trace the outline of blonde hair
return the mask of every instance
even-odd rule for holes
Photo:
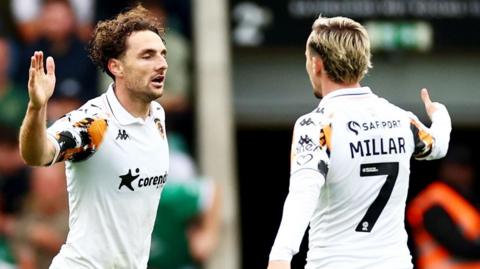
[[[370,60],[371,56],[370,51],[370,43],[367,31],[361,24],[349,18],[341,17],[325,18],[320,15],[313,24],[311,33],[308,40],[307,46],[310,51],[318,54],[322,60],[325,69],[329,78],[336,83],[356,83],[362,80],[372,66]]]

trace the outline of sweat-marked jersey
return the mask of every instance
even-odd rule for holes
[[[270,260],[289,260],[297,251],[306,228],[310,223],[309,240],[306,269],[330,268],[383,268],[412,268],[411,258],[407,245],[407,236],[404,226],[404,214],[409,182],[410,162],[411,156],[420,159],[433,159],[443,157],[447,152],[451,125],[449,116],[444,106],[434,113],[431,128],[426,128],[412,113],[404,111],[372,93],[368,87],[338,90],[326,95],[314,111],[299,118],[295,125],[292,144],[291,171],[289,193],[285,202],[282,221],[273,247],[270,254]]]
[[[66,242],[62,247],[59,254],[55,257],[50,268],[129,269],[143,269],[147,267],[153,227],[161,192],[166,181],[169,164],[168,147],[165,130],[164,110],[157,102],[151,102],[149,114],[146,119],[135,118],[124,109],[116,97],[111,85],[106,93],[88,102],[79,109],[68,114],[54,123],[48,130],[49,138],[57,147],[55,162],[66,160],[67,187],[69,202],[69,232]]]

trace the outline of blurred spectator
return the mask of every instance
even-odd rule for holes
[[[28,94],[26,88],[20,87],[14,83],[9,74],[11,63],[11,51],[9,43],[7,39],[0,36],[0,124],[16,129],[19,128],[23,119],[28,102]]]
[[[18,218],[15,224],[15,231],[12,239],[14,252],[17,258],[17,262],[20,269],[41,269],[48,268],[52,260],[66,239],[68,231],[68,219],[65,171],[63,163],[59,163],[49,167],[43,167],[33,168],[31,176],[31,191],[27,199],[22,213]]]
[[[191,0],[144,0],[140,1],[136,0],[103,0],[99,1],[95,1],[96,20],[104,20],[112,17],[129,6],[135,6],[136,3],[141,2],[143,6],[146,6],[160,4],[164,9],[168,11],[169,17],[168,22],[169,28],[174,28],[189,39],[191,36],[191,24],[192,14],[191,10],[192,2]]]
[[[472,154],[467,146],[451,146],[440,168],[438,181],[432,183],[416,197],[412,201],[407,210],[407,217],[412,229],[413,239],[416,247],[417,261],[417,269],[480,269],[480,203],[474,192],[475,167],[473,163]]]
[[[0,233],[0,269],[12,269],[16,268],[13,255],[9,245],[5,237]]]
[[[18,151],[17,130],[8,126],[0,125],[0,268],[5,269],[13,268],[14,258],[7,240],[13,233],[15,225],[15,217],[19,212],[29,187],[27,170],[22,160]]]
[[[55,99],[51,99],[48,104],[49,108],[47,112],[47,120],[50,124],[51,123],[63,116],[69,112],[78,109],[82,104],[80,97],[72,96],[62,96],[58,95]]]
[[[48,2],[48,0],[11,0],[10,6],[17,25],[17,29],[21,37],[25,42],[30,43],[37,41],[37,39],[41,37],[42,25],[42,21],[40,17],[42,5],[43,2]],[[92,31],[94,15],[94,5],[95,0],[66,0],[73,8],[74,15],[76,18],[75,31],[82,40],[87,40],[89,37]]]
[[[0,207],[0,214],[11,216],[17,214],[19,211],[24,197],[28,191],[29,187],[28,178],[28,171],[19,153],[18,149],[17,130],[9,127],[0,125]]]
[[[75,32],[75,14],[68,0],[46,0],[41,7],[39,18],[39,39],[35,43],[30,45],[25,48],[23,55],[22,65],[18,73],[18,80],[26,83],[28,80],[28,70],[30,62],[30,57],[35,50],[42,50],[45,55],[55,57],[56,73],[56,87],[52,99],[62,96],[80,96],[83,102],[97,95],[97,70],[87,57],[86,46],[77,36]]]
[[[21,204],[29,188],[28,184],[27,171],[18,151],[17,131],[21,124],[28,101],[26,90],[21,88],[14,84],[10,77],[9,73],[11,65],[11,51],[10,44],[7,38],[0,36],[0,268],[13,268],[14,260],[7,239],[12,233],[14,225],[15,215],[19,212]]]
[[[219,213],[221,201],[218,187],[212,182],[199,177],[196,172],[193,162],[190,156],[180,149],[185,147],[177,135],[169,134],[169,141],[171,152],[171,162],[169,181],[164,188],[159,206],[155,225],[152,235],[152,241],[149,269],[191,269],[200,268],[201,264],[208,259],[216,247],[219,230]]]
[[[95,7],[96,13],[95,20],[98,21],[109,19],[113,17],[117,14],[121,12],[126,8],[130,6],[134,6],[135,1],[129,0],[102,0],[100,1],[95,1]]]
[[[15,37],[16,35],[16,30],[15,25],[11,11],[10,4],[12,3],[9,1],[0,1],[0,34],[3,34],[9,37]]]

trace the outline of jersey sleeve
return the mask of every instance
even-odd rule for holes
[[[303,170],[310,170],[321,174],[324,179],[328,171],[328,167],[331,144],[331,128],[329,124],[325,124],[308,116],[303,116],[297,120],[294,130],[291,151],[291,175]]]
[[[289,192],[284,205],[283,212],[282,221],[269,257],[271,261],[275,260],[290,261],[293,255],[298,252],[303,236],[313,213],[317,205],[318,199],[328,171],[330,139],[330,125],[322,126],[320,122],[316,122],[311,118],[307,116],[299,119],[295,126],[292,145],[291,170]]]
[[[451,128],[451,120],[447,110],[444,105],[439,105],[437,111],[432,116],[432,124],[430,128],[428,128],[420,122],[416,116],[410,113],[411,125],[414,141],[414,151],[413,156],[418,160],[431,160],[441,158],[445,156],[448,150]]]
[[[67,114],[52,124],[47,130],[48,138],[54,145],[56,149],[56,154],[51,164],[62,161],[67,161],[78,162],[86,159],[92,156],[101,144],[105,135],[108,125],[107,119],[97,106],[86,104],[81,108]]]

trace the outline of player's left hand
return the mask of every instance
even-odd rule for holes
[[[439,106],[443,106],[440,103],[436,102],[432,102],[429,95],[428,90],[425,88],[424,87],[421,91],[421,98],[425,106],[426,111],[430,119],[432,119],[432,117],[433,113],[437,111]]]

